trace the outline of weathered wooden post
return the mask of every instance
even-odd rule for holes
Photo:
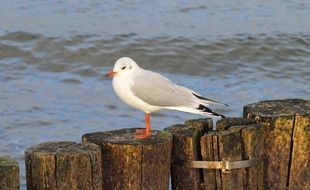
[[[27,188],[29,190],[54,189],[63,190],[71,189],[74,190],[101,190],[102,188],[101,154],[100,149],[96,144],[84,144],[68,141],[63,141],[61,142],[47,142],[32,146],[27,149],[25,153]]]
[[[309,163],[310,159],[310,100],[292,99],[280,100],[262,101],[257,103],[246,105],[244,108],[244,115],[245,117],[254,119],[263,125],[264,139],[264,188],[267,189],[310,189],[310,167]]]
[[[91,142],[100,146],[102,155],[102,175],[103,189],[108,190],[120,189],[133,190],[161,190],[168,189],[169,185],[169,178],[171,158],[172,142],[172,138],[171,134],[163,131],[152,131],[152,135],[148,138],[144,140],[138,140],[134,138],[134,133],[136,129],[132,128],[133,129],[124,129],[111,131],[91,133],[83,135],[82,140],[85,143]]]
[[[172,189],[186,189],[184,190],[197,189],[213,190],[222,189],[262,189],[262,166],[259,162],[262,156],[262,145],[261,141],[262,135],[262,127],[253,120],[241,118],[228,118],[220,120],[217,124],[217,131],[212,131],[212,119],[207,119],[191,120],[182,125],[175,125],[165,129],[173,134],[173,152],[172,175]]]
[[[0,156],[0,189],[7,190],[19,190],[20,186],[19,179],[19,167],[18,162],[8,157],[4,157]]]
[[[218,131],[211,131],[209,132],[201,138],[201,146],[202,160],[207,162],[198,162],[198,166],[206,167],[203,171],[204,177],[204,190],[213,190],[220,189],[224,190],[235,189],[241,190],[242,189],[249,189],[254,190],[259,189],[263,189],[262,176],[262,165],[260,161],[262,158],[263,149],[262,138],[262,129],[261,125],[257,124],[252,120],[241,118],[226,118],[217,122],[217,127]],[[231,167],[232,169],[226,171],[225,167]]]
[[[212,130],[212,119],[201,119],[197,120],[190,120],[183,124],[176,125],[163,129],[173,134],[173,151],[172,158],[171,175],[171,179],[172,189],[176,189],[191,190],[193,189],[198,190],[202,189],[201,184],[203,183],[202,178],[202,170],[187,167],[185,163],[192,160],[201,160],[200,145],[200,139],[208,130]]]

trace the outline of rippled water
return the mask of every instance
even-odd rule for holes
[[[123,56],[131,56],[143,67],[161,73],[177,83],[191,88],[206,96],[230,104],[229,109],[217,109],[228,116],[241,116],[243,105],[260,100],[290,98],[310,98],[310,19],[310,3],[306,1],[274,1],[270,3],[241,1],[220,1],[206,3],[197,1],[188,3],[158,1],[154,2],[134,1],[91,2],[87,1],[0,1],[0,155],[9,155],[18,160],[21,166],[22,189],[25,189],[24,158],[23,154],[27,146],[45,141],[68,140],[80,141],[81,135],[88,132],[117,129],[127,127],[144,127],[143,112],[129,107],[120,101],[113,92],[110,79],[104,78],[104,73],[112,67],[116,59]],[[170,111],[155,114],[152,120],[154,129],[160,129],[199,116]]]

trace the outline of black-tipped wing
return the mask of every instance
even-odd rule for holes
[[[200,104],[198,108],[197,109],[207,113],[209,113],[215,116],[218,116],[222,118],[227,118],[223,115],[215,112],[209,108],[201,104]]]
[[[229,107],[229,105],[224,103],[219,102],[211,99],[206,98],[194,93],[192,93],[193,95],[202,101],[208,104],[209,103],[211,103],[223,105]]]

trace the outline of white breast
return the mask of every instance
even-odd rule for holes
[[[134,85],[134,81],[127,75],[128,76],[117,76],[113,78],[113,87],[115,92],[119,97],[121,99],[126,103],[131,106],[144,111],[148,113],[157,111],[164,108],[162,108],[157,106],[153,106],[144,102],[144,101],[135,96],[135,95],[131,90],[131,86]]]

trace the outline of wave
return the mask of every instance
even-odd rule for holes
[[[0,61],[2,66],[7,65],[13,60],[45,72],[71,72],[83,76],[99,76],[103,67],[112,67],[116,59],[123,56],[129,56],[136,60],[141,66],[146,68],[165,72],[195,75],[208,76],[220,73],[224,74],[240,72],[254,72],[266,71],[269,67],[283,72],[290,71],[293,69],[303,71],[310,61],[310,49],[308,48],[310,44],[310,35],[298,34],[279,34],[271,36],[262,34],[253,36],[245,34],[240,34],[232,38],[225,38],[193,40],[185,38],[174,38],[164,37],[148,39],[139,37],[133,34],[129,35],[118,35],[111,39],[103,39],[99,36],[85,36],[79,35],[68,38],[63,38],[49,37],[39,34],[35,34],[23,32],[13,32],[0,36]]]

